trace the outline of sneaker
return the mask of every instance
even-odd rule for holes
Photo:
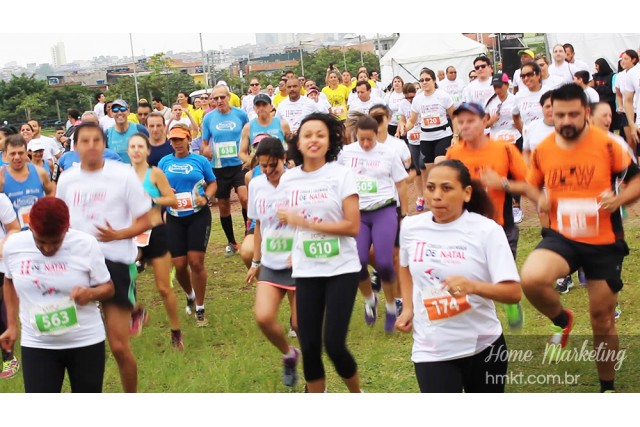
[[[569,275],[565,277],[560,279],[557,279],[556,284],[556,289],[559,293],[563,295],[568,293],[569,291],[574,285],[571,275]]]
[[[3,361],[2,370],[0,374],[0,379],[10,379],[14,377],[18,374],[20,368],[20,364],[17,358],[13,355],[10,359]]]
[[[238,244],[236,243],[229,243],[226,247],[224,257],[230,257],[238,253]]]
[[[402,314],[403,308],[403,300],[399,298],[395,298],[396,312],[396,316],[398,316],[398,317]]]
[[[297,338],[297,334],[295,330],[293,329],[292,324],[292,319],[290,316],[289,322],[290,326],[288,334],[289,339],[290,338]]]
[[[371,275],[370,277],[372,290],[378,294],[381,290],[381,282],[380,277],[377,271],[378,270],[372,269]]]
[[[374,324],[377,318],[377,307],[378,299],[376,295],[374,293],[374,297],[375,301],[373,306],[371,306],[366,302],[365,302],[364,306],[364,311],[365,323],[370,326]]]
[[[520,303],[516,304],[505,304],[504,307],[507,317],[508,324],[510,329],[514,330],[521,329],[524,324],[524,312],[522,307]]]
[[[208,321],[205,316],[205,309],[199,309],[201,310],[196,310],[196,326],[199,327],[204,327],[208,325]]]
[[[617,320],[620,318],[622,312],[620,306],[619,302],[616,302],[616,304],[614,314],[614,319]]]
[[[386,312],[385,319],[384,329],[387,334],[391,334],[394,332],[395,328],[396,319],[397,319],[396,313],[392,313]]]
[[[512,210],[514,221],[515,224],[518,224],[522,222],[524,217],[524,215],[522,209],[519,207],[513,207]]]
[[[559,345],[562,349],[566,347],[573,324],[573,320],[574,316],[572,310],[564,309],[568,316],[569,320],[567,326],[564,328],[554,325],[552,327],[552,334],[548,342],[552,345]]]
[[[195,299],[193,300],[189,299],[189,297],[186,297],[186,301],[185,313],[190,316],[191,315],[195,312]]]
[[[140,274],[145,271],[145,263],[139,260],[135,262],[136,267],[138,274]]]
[[[130,327],[130,336],[140,336],[142,332],[143,326],[146,326],[148,324],[150,316],[149,312],[145,308],[140,308],[140,309],[133,311],[131,316]]]
[[[587,281],[586,276],[582,267],[578,269],[578,279],[581,286],[583,287],[587,286]]]
[[[182,334],[180,330],[174,331],[172,329],[171,334],[171,347],[178,351],[183,351],[184,349]]]
[[[284,386],[293,387],[297,384],[298,379],[297,366],[299,360],[300,354],[299,350],[293,346],[293,350],[295,354],[293,357],[284,355],[282,358],[283,366],[283,376],[282,378]]]

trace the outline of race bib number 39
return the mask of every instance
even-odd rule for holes
[[[428,298],[423,300],[429,320],[434,321],[447,319],[458,315],[466,311],[471,309],[471,306],[466,295],[457,297],[451,296],[445,296],[432,298]]]
[[[307,240],[303,241],[303,250],[306,257],[318,261],[329,259],[339,255],[340,251],[339,238],[329,238],[331,239],[313,240]]]
[[[561,233],[572,237],[590,237],[597,236],[599,228],[599,209],[597,201],[594,197],[587,199],[558,199],[557,216],[558,228]]]
[[[44,335],[61,335],[79,327],[77,316],[77,310],[75,304],[71,299],[66,302],[44,306],[46,305],[35,306],[31,311],[31,322],[37,336]]]
[[[191,192],[176,193],[177,203],[177,208],[173,209],[176,212],[182,212],[194,210],[194,206]]]
[[[266,239],[266,251],[270,253],[284,253],[291,252],[293,247],[293,238],[272,238],[270,237]]]

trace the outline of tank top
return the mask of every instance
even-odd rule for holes
[[[3,191],[10,200],[16,213],[22,230],[27,230],[29,227],[29,213],[34,203],[40,198],[44,197],[44,188],[41,180],[39,176],[35,164],[27,163],[29,174],[26,180],[21,182],[14,179],[6,169],[3,171],[5,181]]]
[[[282,131],[280,119],[275,117],[273,117],[271,122],[268,126],[264,126],[258,123],[257,119],[252,120],[249,122],[250,128],[249,130],[250,134],[249,136],[250,140],[250,151],[254,151],[254,139],[259,135],[267,135],[271,137],[275,137],[281,140],[286,150],[286,143],[284,135]]]
[[[154,199],[161,196],[160,190],[157,187],[157,186],[152,183],[150,179],[150,176],[152,169],[151,167],[147,169],[144,179],[142,183],[143,187],[152,199]]]

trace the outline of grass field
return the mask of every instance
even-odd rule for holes
[[[282,385],[280,356],[261,334],[254,322],[252,313],[254,289],[244,284],[245,268],[239,256],[223,258],[225,240],[215,213],[207,258],[208,278],[207,314],[210,326],[196,329],[194,318],[184,315],[184,294],[176,282],[175,289],[178,297],[185,347],[182,353],[173,351],[169,342],[169,330],[162,302],[155,290],[152,273],[149,269],[138,278],[138,297],[151,312],[151,320],[141,336],[132,340],[133,350],[138,362],[139,376],[139,391],[184,393],[191,392],[236,392],[282,393],[303,391],[302,371],[300,366],[301,383],[292,390]],[[363,387],[367,392],[401,393],[418,391],[410,358],[412,341],[411,335],[385,335],[381,320],[371,329],[364,324],[362,298],[358,295],[347,342],[358,363]],[[532,362],[512,362],[508,369],[514,374],[534,375],[534,383],[507,383],[507,392],[599,392],[598,380],[593,362],[560,363],[550,365],[539,363],[541,350],[548,336],[549,322],[536,312],[523,297],[527,323],[521,332],[512,333],[504,326],[510,348],[535,350],[537,358]],[[626,359],[621,365],[616,384],[619,392],[640,392],[640,345],[637,322],[640,312],[634,303],[640,295],[635,284],[640,280],[640,266],[635,262],[640,244],[640,226],[633,220],[627,226],[627,237],[631,252],[624,266],[625,287],[619,297],[623,313],[617,324],[622,348],[626,350]],[[577,314],[571,343],[579,348],[584,340],[591,339],[586,290],[578,285],[576,279],[576,287],[567,295],[562,297],[563,302]],[[518,262],[519,266],[538,241],[539,231],[530,215],[521,228]],[[104,392],[120,392],[121,388],[116,363],[108,351]],[[325,358],[329,392],[343,392],[347,391],[329,361]],[[1,392],[23,392],[22,379],[20,375],[13,379],[0,382]],[[575,384],[558,384],[539,375],[579,375]],[[287,324],[289,316],[288,305],[285,301],[280,317],[283,324]],[[237,237],[242,229],[241,216],[234,216]],[[503,308],[498,304],[498,315],[503,318]],[[379,311],[383,312],[382,300]]]

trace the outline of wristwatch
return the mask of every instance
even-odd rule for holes
[[[503,178],[502,183],[502,189],[507,192],[510,186],[509,181],[507,178]]]

